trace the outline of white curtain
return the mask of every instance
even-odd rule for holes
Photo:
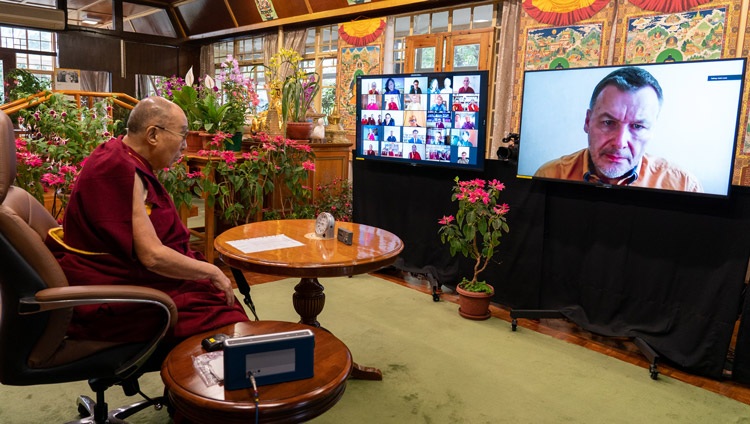
[[[215,73],[214,54],[214,49],[213,44],[210,44],[201,46],[200,55],[200,65],[199,74],[195,76],[197,81],[203,78],[203,76],[208,75],[213,78]]]
[[[81,90],[85,91],[100,92],[111,92],[111,73],[104,71],[93,71],[81,70]]]

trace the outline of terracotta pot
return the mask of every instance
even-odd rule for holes
[[[309,140],[313,127],[313,122],[286,122],[286,137],[293,140]]]
[[[475,320],[485,320],[491,317],[489,307],[492,297],[494,294],[494,287],[491,293],[478,292],[470,292],[457,287],[457,292],[459,295],[459,314],[465,318]]]
[[[186,139],[187,145],[186,152],[193,153],[197,152],[203,149],[203,139],[200,135],[200,131],[189,131]]]

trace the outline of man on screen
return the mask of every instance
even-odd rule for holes
[[[701,184],[694,176],[663,159],[645,154],[645,146],[651,138],[659,115],[663,99],[662,90],[657,80],[646,70],[636,67],[625,67],[614,71],[601,80],[594,89],[584,121],[584,130],[588,135],[588,147],[544,164],[534,174],[539,177],[579,180],[608,185],[626,185],[695,192],[703,192]]]

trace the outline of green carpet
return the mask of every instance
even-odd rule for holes
[[[378,367],[383,371],[384,381],[349,381],[344,395],[339,403],[313,423],[657,423],[750,423],[750,406],[664,376],[655,381],[650,379],[647,370],[523,328],[514,333],[507,322],[498,319],[476,322],[459,317],[456,304],[446,302],[434,303],[430,296],[375,277],[365,275],[352,278],[325,279],[326,306],[318,320],[349,346],[355,360],[362,365]],[[73,384],[27,387],[0,386],[0,423],[47,423],[64,421],[75,417],[75,396],[80,393],[89,393],[86,382]],[[253,286],[252,293],[260,319],[295,321],[299,319],[292,309],[291,298],[296,279]],[[146,410],[130,418],[131,423],[167,423],[171,421],[165,411]],[[159,375],[153,372],[142,379],[142,387],[147,393],[157,395],[162,391]],[[119,406],[135,400],[123,396],[119,387],[108,392],[109,406]]]

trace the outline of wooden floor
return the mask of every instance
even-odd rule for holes
[[[643,379],[650,379],[649,363],[634,344],[625,338],[619,338],[601,337],[583,330],[576,325],[565,320],[555,319],[527,320],[521,318],[518,322],[519,329],[526,329],[536,331],[589,349],[616,358],[643,368]],[[750,405],[750,385],[739,384],[728,379],[720,381],[694,375],[675,368],[665,363],[659,363],[658,368],[660,375],[668,376],[684,382],[725,396],[746,404]],[[432,291],[428,282],[420,280],[391,269],[373,274],[394,283],[431,295]],[[249,284],[260,284],[281,279],[286,277],[271,276],[247,272],[245,274]],[[494,304],[490,308],[493,316],[508,322],[510,327],[511,318],[507,309]],[[441,301],[457,303],[457,295],[449,292],[443,292],[440,296]],[[432,301],[432,296],[426,296],[425,301]],[[225,267],[225,272],[231,277],[229,270]],[[222,261],[216,260],[217,266]]]

